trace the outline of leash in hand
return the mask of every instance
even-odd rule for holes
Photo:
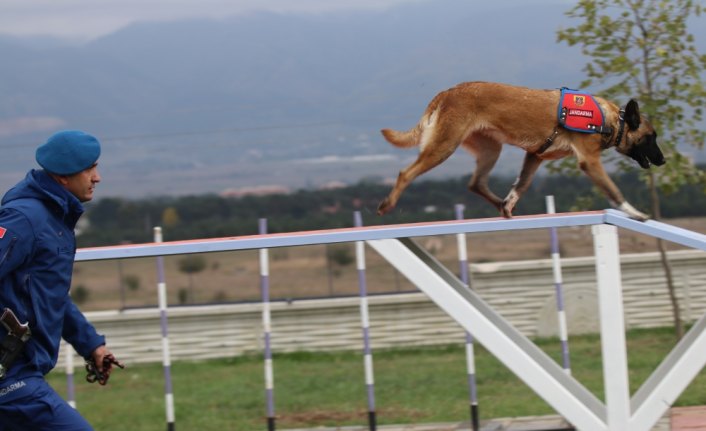
[[[121,363],[111,354],[110,354],[103,357],[103,371],[99,370],[93,358],[86,360],[85,366],[87,373],[86,380],[90,383],[98,382],[101,385],[106,385],[110,376],[114,364],[115,365],[123,370],[126,367]]]

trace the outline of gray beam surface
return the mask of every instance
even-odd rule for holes
[[[323,244],[451,234],[466,233],[474,233],[559,227],[585,226],[604,223],[605,211],[593,211],[591,212],[567,213],[544,215],[518,216],[510,219],[500,218],[473,219],[390,225],[383,225],[337,229],[207,239],[124,245],[78,249],[75,261],[85,261],[124,258],[130,258],[255,249]]]

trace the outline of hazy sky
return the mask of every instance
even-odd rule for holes
[[[249,11],[306,12],[319,12],[347,9],[382,9],[396,4],[424,0],[0,0],[0,33],[21,36],[33,36],[46,35],[88,39],[110,33],[135,21],[167,21],[201,17],[222,18]]]

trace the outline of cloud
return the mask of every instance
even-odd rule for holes
[[[4,119],[0,119],[0,138],[6,138],[34,132],[54,130],[61,127],[65,124],[63,120],[55,117],[45,116],[36,116],[34,117],[20,117]]]
[[[292,163],[326,164],[339,163],[359,163],[382,162],[396,160],[396,158],[388,154],[374,154],[372,155],[348,156],[328,155],[312,158],[292,160]]]
[[[288,12],[304,12],[311,13],[350,9],[381,9],[397,4],[416,0],[206,0],[106,0],[102,1],[88,0],[0,0],[0,34],[19,36],[55,36],[80,39],[90,39],[111,33],[134,22],[145,21],[171,21],[195,18],[203,18],[220,19],[239,14],[257,11]]]

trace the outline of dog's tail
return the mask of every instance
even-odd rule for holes
[[[420,145],[422,140],[426,134],[428,134],[435,124],[438,116],[438,109],[436,109],[430,113],[426,113],[415,127],[407,131],[398,131],[390,129],[382,129],[381,132],[385,139],[393,145],[400,148],[409,148]]]
[[[390,129],[385,129],[381,130],[382,134],[387,141],[393,145],[400,148],[410,148],[419,145],[419,138],[420,134],[417,125],[414,128],[404,132]]]

